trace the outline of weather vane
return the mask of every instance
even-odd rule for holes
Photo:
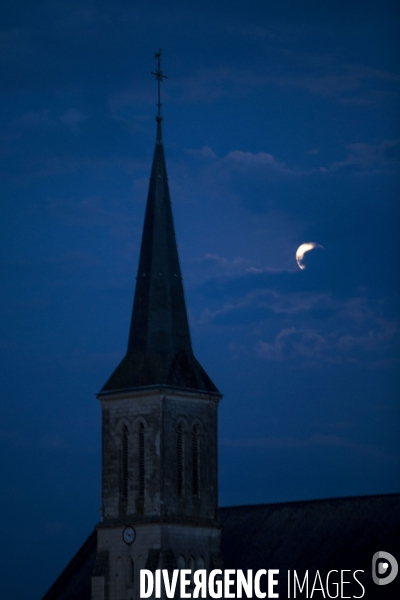
[[[160,89],[160,85],[164,78],[168,77],[162,73],[161,66],[161,49],[160,49],[155,53],[154,57],[157,61],[157,67],[155,71],[150,73],[156,76],[155,77],[158,83],[158,100],[157,104],[158,110],[157,116],[160,120],[161,118],[161,112]]]

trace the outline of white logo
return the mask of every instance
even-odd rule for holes
[[[380,585],[386,585],[392,582],[396,577],[398,573],[398,565],[397,561],[394,556],[387,552],[379,551],[374,554],[372,560],[372,577],[375,584]],[[386,575],[383,578],[382,575]]]

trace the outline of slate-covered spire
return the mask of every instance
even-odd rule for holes
[[[99,393],[107,393],[145,387],[155,387],[162,386],[187,389],[219,394],[218,390],[194,356],[192,349],[183,287],[175,236],[162,139],[162,118],[159,113],[156,118],[157,124],[157,135],[149,187],[143,232],[128,346],[126,355]]]

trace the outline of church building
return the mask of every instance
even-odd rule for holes
[[[155,147],[149,186],[127,352],[98,394],[102,412],[102,505],[100,522],[67,567],[45,595],[42,600],[138,600],[140,569],[214,569],[218,568],[302,570],[363,569],[362,580],[366,590],[370,585],[372,554],[382,549],[400,557],[400,518],[398,494],[222,508],[218,510],[217,436],[217,412],[222,395],[193,354],[172,214],[162,136],[161,104],[159,96]],[[158,53],[158,67],[155,73],[159,88],[163,77]],[[390,598],[379,589],[380,594],[364,596],[368,598]],[[287,597],[280,586],[280,598]]]

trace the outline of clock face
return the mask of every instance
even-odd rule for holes
[[[132,544],[136,538],[136,534],[135,530],[132,526],[128,526],[124,529],[123,534],[123,539],[126,544]]]

